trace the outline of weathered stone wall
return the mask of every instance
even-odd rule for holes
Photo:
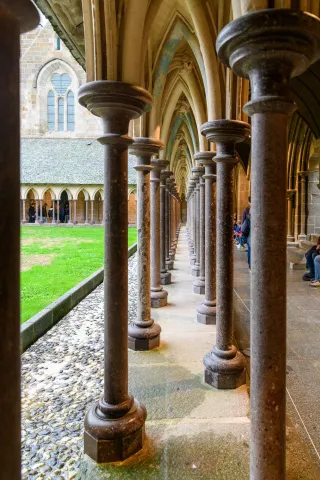
[[[21,129],[23,137],[29,136],[36,137],[40,136],[70,138],[97,137],[101,132],[100,121],[77,103],[77,92],[79,87],[86,82],[86,75],[84,71],[61,41],[61,50],[56,49],[57,36],[52,28],[50,23],[46,22],[44,26],[40,26],[35,30],[21,36]],[[50,81],[52,73],[66,73],[71,77],[72,83],[68,86],[73,92],[75,96],[75,131],[47,131],[47,93],[54,88]]]

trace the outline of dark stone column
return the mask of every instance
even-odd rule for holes
[[[205,168],[202,166],[201,159],[200,160],[195,156],[195,160],[201,165],[202,171],[200,177],[200,205],[199,209],[200,225],[200,240],[199,244],[200,256],[200,264],[199,277],[195,279],[193,285],[193,289],[194,293],[199,294],[205,294],[205,180],[203,176],[205,172]]]
[[[196,231],[196,187],[197,181],[196,183],[197,177],[193,175],[192,175],[189,182],[190,188],[191,211],[191,247],[190,264],[191,266],[195,264],[196,260],[196,237],[195,239]]]
[[[128,262],[127,258],[128,244],[128,210],[127,206],[128,148],[132,141],[128,134],[130,120],[138,117],[151,107],[152,97],[148,92],[139,87],[117,81],[98,81],[85,84],[78,91],[80,105],[87,107],[90,112],[102,118],[103,134],[98,141],[104,145],[104,154],[105,172],[104,176],[105,244],[104,296],[105,300],[104,316],[105,324],[105,353],[104,390],[102,398],[90,408],[85,419],[84,452],[96,461],[100,463],[124,460],[142,448],[146,415],[146,409],[128,393]]]
[[[60,222],[61,224],[59,215],[60,209],[60,201],[58,198],[57,203],[57,219],[56,223],[59,224]]]
[[[77,202],[76,204],[77,200],[75,198],[74,200],[74,211],[73,216],[74,214],[74,219],[73,224],[77,225],[75,224],[79,223],[77,221]]]
[[[90,223],[91,225],[95,224],[94,217],[94,199],[91,199],[91,219]]]
[[[166,179],[166,266],[168,270],[172,270],[174,265],[174,263],[171,257],[172,252],[171,251],[171,190],[173,182],[172,173],[174,173],[170,171],[171,175],[170,177]]]
[[[27,223],[26,218],[26,199],[22,199],[22,224],[23,224]]]
[[[218,55],[236,74],[251,79],[251,99],[245,107],[246,113],[252,117],[251,184],[251,243],[252,247],[251,314],[251,457],[250,471],[252,479],[281,480],[285,478],[285,449],[286,427],[285,415],[286,383],[286,250],[287,209],[286,188],[288,117],[295,109],[288,87],[291,77],[301,74],[310,64],[319,59],[320,51],[320,19],[297,10],[270,9],[246,15],[229,24],[220,32],[217,42]]]
[[[196,257],[195,262],[191,270],[192,276],[200,277],[200,273],[200,232],[200,179],[204,173],[204,168],[200,166],[192,167],[192,172],[196,178],[195,201],[196,208],[195,211],[195,229],[196,227],[195,236],[195,251]]]
[[[164,290],[161,284],[161,273],[160,250],[161,241],[160,222],[160,172],[170,163],[166,160],[154,159],[151,162],[152,167],[151,174],[151,199],[150,203],[151,207],[151,308],[160,308],[167,305],[168,292]],[[165,264],[165,256],[164,258],[164,266]]]
[[[216,152],[199,152],[194,156],[195,160],[205,166],[205,174],[203,178],[205,181],[205,298],[201,304],[197,309],[197,322],[205,324],[216,324],[216,236],[216,207],[214,195],[214,187],[216,180],[216,165],[213,160]]]
[[[0,245],[0,305],[1,325],[0,348],[0,461],[1,472],[0,477],[4,480],[17,480],[21,479],[20,410],[21,406],[20,395],[20,251],[20,94],[19,77],[20,33],[24,33],[36,27],[40,20],[37,11],[31,2],[12,2],[5,0],[0,3],[0,100],[1,104],[0,115],[0,189],[1,193],[0,202],[2,212],[0,227],[1,240]]]
[[[205,382],[217,388],[226,389],[236,388],[246,382],[246,375],[245,362],[243,356],[233,344],[233,254],[234,250],[233,241],[233,167],[239,161],[235,149],[235,143],[243,141],[250,134],[250,125],[244,122],[228,120],[218,120],[205,123],[201,128],[201,133],[205,135],[210,142],[216,143],[217,153],[214,159],[217,165],[217,207],[216,230],[217,241],[216,254],[216,300],[217,304],[216,311],[216,346],[204,357],[205,373]]]
[[[171,172],[166,170],[162,170],[160,177],[160,229],[161,237],[160,246],[161,268],[161,285],[171,284],[171,273],[167,270],[166,261],[166,222],[167,218],[166,213],[166,180],[171,176]]]
[[[129,348],[133,350],[150,350],[159,346],[161,329],[159,325],[155,323],[151,316],[150,283],[150,186],[151,156],[158,154],[161,147],[162,143],[151,138],[135,138],[133,144],[130,149],[131,153],[136,156],[137,186],[137,266],[138,294],[137,317],[135,321],[129,324],[128,330],[129,336]]]

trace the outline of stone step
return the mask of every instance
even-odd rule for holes
[[[300,263],[304,262],[305,264],[305,250],[301,248],[288,247],[287,250],[287,260],[291,263]]]
[[[300,242],[300,248],[306,252],[307,251],[315,245],[315,242],[314,241],[310,241],[304,240]]]

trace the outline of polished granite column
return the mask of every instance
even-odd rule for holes
[[[196,228],[195,243],[195,249],[196,257],[195,262],[191,269],[192,276],[199,277],[200,275],[200,260],[201,238],[200,240],[201,232],[201,208],[200,201],[201,203],[200,193],[201,189],[200,186],[201,182],[201,178],[204,173],[204,169],[202,166],[198,166],[192,168],[193,175],[197,178],[196,183],[197,181],[196,188],[196,220],[195,224]]]
[[[286,475],[286,305],[286,266],[287,200],[286,196],[288,117],[295,109],[289,85],[291,77],[302,74],[311,64],[320,58],[320,24],[318,18],[298,10],[280,9],[268,9],[243,16],[227,25],[219,34],[216,47],[221,61],[229,66],[235,74],[250,79],[251,89],[251,98],[244,108],[245,112],[251,116],[252,128],[251,173],[251,250],[252,254],[251,295],[251,368],[250,386],[251,408],[251,449],[250,478],[262,480],[284,480]]]
[[[200,266],[199,275],[193,283],[193,289],[194,293],[199,294],[205,294],[205,180],[203,176],[205,172],[205,168],[201,162],[201,160],[196,156],[200,154],[196,154],[194,157],[195,161],[201,166],[202,170],[202,175],[200,175],[200,210],[199,214],[200,218],[200,247],[199,245],[200,253]]]
[[[160,258],[162,253],[160,248],[161,242],[160,219],[160,172],[170,163],[166,160],[154,159],[150,161],[152,166],[150,183],[151,193],[150,203],[151,227],[151,308],[160,308],[167,305],[168,292],[164,290],[161,284],[161,262]]]
[[[216,221],[216,343],[212,350],[204,357],[205,373],[205,382],[217,388],[224,389],[231,389],[239,387],[246,382],[246,373],[244,357],[237,349],[233,341],[233,254],[234,250],[233,239],[233,169],[238,160],[235,148],[236,143],[243,141],[250,135],[250,125],[244,122],[228,120],[217,120],[202,124],[201,133],[205,135],[208,141],[216,144],[217,153],[214,160],[217,165],[217,196]]]
[[[163,143],[151,138],[141,138],[134,138],[134,142],[130,148],[131,154],[136,157],[136,166],[134,167],[137,172],[137,278],[138,290],[137,317],[129,324],[128,331],[128,345],[131,350],[150,350],[159,346],[161,327],[151,318],[150,279],[150,171],[152,171],[151,161],[151,157],[158,154]]]
[[[169,173],[171,173],[170,177],[166,179],[166,233],[165,237],[166,245],[166,267],[169,271],[173,269],[174,263],[171,254],[172,254],[171,249],[171,240],[170,242],[171,234],[171,190],[174,180],[172,176],[173,171]]]
[[[104,148],[104,208],[105,212],[104,245],[105,249],[104,269],[104,389],[102,397],[89,410],[85,418],[84,452],[99,463],[121,461],[139,451],[143,446],[146,409],[128,393],[128,210],[127,206],[128,178],[128,147],[133,141],[128,135],[130,120],[137,118],[151,108],[152,98],[150,94],[140,87],[121,82],[104,80],[88,83],[80,87],[78,94],[80,104],[102,119],[103,133],[99,139]]]
[[[166,228],[167,224],[166,203],[166,181],[171,175],[173,173],[167,170],[162,170],[160,177],[160,239],[160,250],[161,272],[161,285],[171,284],[171,273],[167,270],[166,259],[166,253],[167,237]]]
[[[191,175],[189,183],[190,187],[191,212],[191,246],[190,265],[192,266],[195,264],[196,260],[196,205],[196,193],[197,177],[193,175]]]

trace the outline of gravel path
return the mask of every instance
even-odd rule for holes
[[[83,449],[83,419],[88,407],[101,396],[103,379],[103,285],[100,285],[53,328],[22,355],[22,480],[32,479],[63,480],[75,478],[78,465]],[[129,319],[133,319],[136,311],[137,286],[136,281],[136,254],[129,259]]]

